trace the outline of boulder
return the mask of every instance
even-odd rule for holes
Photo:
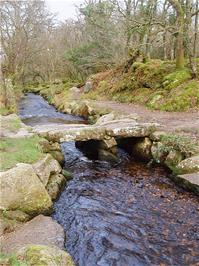
[[[117,142],[116,142],[115,138],[111,138],[110,136],[110,138],[102,140],[103,141],[100,141],[99,147],[102,149],[108,150],[113,147],[117,146]]]
[[[9,256],[3,257],[1,259],[1,265],[19,265],[40,266],[75,266],[75,265],[70,255],[66,252],[55,247],[50,247],[43,245],[28,245],[24,247],[23,247],[16,252],[13,262],[13,256]]]
[[[0,208],[4,210],[20,210],[26,213],[31,215],[45,212],[49,212],[52,206],[52,202],[44,186],[38,177],[35,173],[33,167],[28,164],[20,163],[15,167],[9,170],[0,173],[1,192],[0,199]]]
[[[44,215],[39,215],[23,225],[17,230],[13,232],[3,235],[0,239],[2,248],[2,252],[6,254],[14,253],[18,250],[26,245],[41,245],[54,246],[58,247],[62,249],[64,248],[64,243],[65,237],[63,228],[50,217],[42,216]]]
[[[93,87],[93,85],[92,81],[87,81],[85,85],[84,86],[84,91],[83,89],[84,93],[87,93],[91,91]]]
[[[195,194],[199,196],[199,172],[195,173],[189,174],[185,174],[176,176],[173,177],[174,181],[179,185],[185,188],[186,189],[193,191]]]
[[[137,114],[125,115],[123,115],[113,112],[106,114],[102,116],[97,120],[96,125],[102,125],[108,123],[112,121],[118,120],[119,121],[128,122],[133,120],[137,120],[138,118]]]
[[[90,116],[95,115],[95,112],[92,107],[91,107],[85,102],[77,102],[79,103],[71,104],[70,108],[71,106],[71,113],[74,115],[81,116],[87,119]]]
[[[114,154],[107,150],[99,149],[98,154],[99,161],[100,160],[106,161],[113,162],[117,163],[118,161],[118,157]]]
[[[152,145],[152,141],[147,137],[144,138],[139,140],[132,146],[132,154],[136,157],[142,159],[140,160],[148,161],[152,159],[151,149]]]
[[[73,87],[68,90],[72,93],[77,93],[77,94],[81,92],[81,90],[80,89],[76,87]]]
[[[50,153],[56,161],[57,161],[61,164],[63,164],[64,160],[64,156],[62,152],[60,151],[50,151]]]
[[[183,154],[182,156],[181,152],[175,150],[171,150],[167,156],[164,163],[165,163],[166,166],[172,170],[175,171],[176,167],[183,159]]]
[[[53,200],[57,199],[58,195],[59,197],[60,192],[64,185],[65,185],[66,181],[65,177],[61,174],[53,174],[55,175],[51,175],[49,179],[48,183],[46,187],[47,190],[49,195],[50,195],[51,199]]]
[[[33,163],[33,167],[36,173],[39,177],[41,181],[44,185],[45,186],[47,185],[49,178],[51,174],[59,174],[61,171],[62,170],[60,164],[51,156],[53,155],[47,154],[44,158],[34,164]]]
[[[168,151],[164,145],[160,142],[153,142],[153,144],[151,148],[151,153],[153,158],[156,163],[160,163],[163,164],[168,154]]]
[[[5,218],[21,222],[24,222],[28,221],[31,217],[27,214],[19,210],[16,210],[12,211],[3,211],[1,212],[1,216],[3,216]]]
[[[3,234],[11,232],[18,229],[22,224],[22,222],[19,222],[15,220],[8,219],[4,217],[0,217],[0,236],[4,235]]]
[[[186,159],[180,162],[177,166],[175,172],[179,174],[187,174],[192,173],[199,172],[199,155],[195,156],[194,156]]]

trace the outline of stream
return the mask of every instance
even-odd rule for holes
[[[74,176],[67,184],[59,198],[54,204],[54,212],[52,216],[64,228],[66,235],[66,241],[65,246],[78,266],[110,266],[175,265],[199,265],[199,209],[198,198],[192,194],[176,186],[169,178],[169,172],[160,166],[149,166],[145,163],[136,161],[136,158],[132,158],[123,150],[119,150],[119,163],[110,163],[98,160],[95,149],[81,149],[73,142],[66,142],[61,145],[65,160],[64,168],[72,172]],[[19,104],[19,114],[24,123],[32,126],[37,125],[53,123],[54,125],[62,123],[86,123],[83,119],[58,112],[40,96],[28,93]]]

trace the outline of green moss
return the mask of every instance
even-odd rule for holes
[[[160,141],[163,145],[164,148],[163,148],[165,152],[170,152],[168,151],[175,150],[180,152],[186,157],[190,157],[194,155],[198,154],[199,150],[198,145],[195,144],[192,139],[190,140],[189,138],[180,136],[178,135],[171,135],[167,134],[169,135],[163,135],[160,137]]]
[[[6,170],[14,166],[18,163],[31,163],[35,162],[41,158],[42,156],[41,148],[39,144],[40,138],[36,136],[32,136],[34,137],[22,138],[3,138],[1,139],[0,148],[0,161],[1,159],[0,171]]]
[[[185,68],[184,69],[178,70],[175,71],[165,76],[163,80],[163,85],[165,89],[170,90],[177,87],[178,86],[184,82],[190,79],[191,79],[191,75],[189,69]]]
[[[11,113],[11,112],[8,108],[2,107],[0,109],[0,115],[7,115]]]
[[[29,265],[25,262],[20,261],[16,256],[17,255],[5,255],[1,253],[0,256],[0,265],[7,266],[27,266]]]
[[[175,89],[173,89],[164,102],[160,107],[161,110],[168,111],[185,111],[191,108],[198,107],[199,107],[199,81],[195,80],[192,80]]]

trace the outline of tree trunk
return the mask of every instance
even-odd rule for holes
[[[195,58],[198,56],[198,46],[199,40],[198,36],[199,32],[199,13],[197,12],[195,16],[195,21],[194,32],[195,30],[194,37],[194,45],[193,54]],[[196,12],[199,8],[199,1],[197,0],[196,1]]]
[[[172,5],[175,10],[177,14],[177,24],[178,30],[176,44],[176,68],[183,68],[184,66],[185,61],[184,58],[184,23],[185,25],[184,18],[184,12],[182,6],[178,0],[168,0],[171,5]]]

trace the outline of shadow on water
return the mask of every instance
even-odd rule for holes
[[[168,178],[169,174],[165,169],[156,166],[149,168],[145,163],[137,162],[131,158],[123,151],[119,151],[120,161],[116,164],[99,161],[96,155],[95,145],[82,149],[81,145],[76,146],[74,142],[62,143],[62,148],[65,158],[65,168],[73,172],[74,177],[66,186],[59,199],[55,202],[53,218],[63,226],[67,237],[66,246],[78,266],[110,266],[171,265],[181,266],[186,265],[199,265],[199,210],[198,199],[190,193],[179,188]],[[26,124],[33,125],[53,123],[85,123],[81,118],[59,113],[40,96],[29,93],[21,102],[19,106],[19,113],[22,119]]]

